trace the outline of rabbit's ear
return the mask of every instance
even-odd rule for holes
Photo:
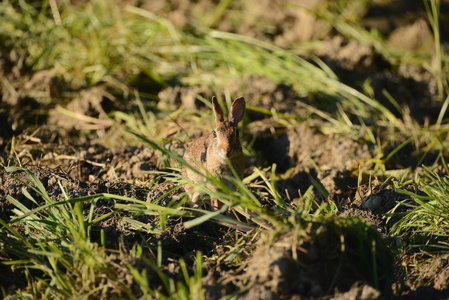
[[[212,99],[214,114],[215,114],[216,126],[220,125],[219,124],[224,122],[224,119],[223,112],[215,96],[213,96]]]
[[[243,97],[238,97],[240,98],[235,99],[231,106],[229,116],[229,122],[230,122],[235,126],[243,119],[245,112],[246,103]]]

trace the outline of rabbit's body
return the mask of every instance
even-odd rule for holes
[[[184,158],[186,162],[193,166],[199,171],[203,173],[203,169],[200,164],[214,176],[219,179],[231,189],[235,190],[234,184],[225,177],[234,176],[230,164],[231,164],[237,175],[242,179],[245,168],[245,164],[244,157],[238,134],[237,125],[243,119],[245,108],[245,102],[242,97],[235,100],[231,107],[228,121],[224,121],[223,113],[215,97],[212,98],[213,105],[216,121],[216,127],[213,132],[197,139],[188,146]],[[198,184],[205,181],[205,178],[193,170],[183,166],[182,171],[182,176]],[[198,206],[197,199],[201,194],[198,192],[193,192],[194,187],[186,184],[185,188],[191,200],[191,205],[195,207]],[[211,205],[214,210],[218,209],[220,205],[217,199],[211,199]],[[209,185],[209,188],[215,191],[216,187]]]

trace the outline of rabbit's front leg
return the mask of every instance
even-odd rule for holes
[[[218,199],[211,198],[211,207],[213,211],[216,211],[220,209],[222,205],[220,201],[218,201]]]
[[[190,207],[195,208],[199,208],[199,204],[198,204],[197,200],[201,193],[197,192],[192,192],[194,193],[188,193],[188,197],[190,198],[189,205]]]

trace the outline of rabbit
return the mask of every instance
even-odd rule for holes
[[[235,185],[224,177],[234,175],[227,162],[230,162],[239,178],[243,178],[245,167],[245,162],[241,144],[239,139],[238,124],[244,118],[246,104],[244,98],[240,97],[234,100],[230,108],[229,117],[226,122],[224,118],[223,112],[215,96],[212,99],[213,109],[215,116],[215,129],[209,134],[201,137],[191,143],[187,148],[183,157],[186,162],[201,172],[205,173],[203,169],[197,164],[202,164],[212,175],[218,178],[232,190],[235,190]],[[182,169],[182,177],[191,180],[196,183],[204,182],[205,178],[193,170],[183,166]],[[194,187],[188,184],[184,188],[190,199],[190,206],[196,208],[199,206],[197,202],[202,193],[193,191]],[[221,205],[217,199],[211,199],[211,207],[213,211],[218,210]],[[213,190],[217,190],[217,187],[210,185],[208,187]]]

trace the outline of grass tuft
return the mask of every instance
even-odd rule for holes
[[[398,189],[399,192],[410,196],[415,203],[406,205],[410,209],[403,213],[392,214],[392,216],[400,216],[402,217],[391,229],[392,234],[396,236],[402,236],[406,244],[414,248],[448,250],[449,246],[447,242],[449,235],[449,181],[447,177],[442,177],[426,168],[425,179],[417,176],[415,183],[418,186],[422,186],[422,192],[413,193],[402,189]]]

